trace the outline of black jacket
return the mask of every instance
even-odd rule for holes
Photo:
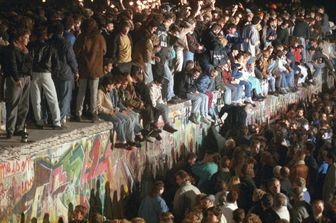
[[[53,36],[49,41],[52,47],[56,50],[57,54],[57,58],[58,64],[57,70],[53,73],[53,77],[56,79],[63,80],[71,80],[74,78],[74,74],[78,73],[78,65],[75,54],[73,48],[69,42],[68,42],[63,38],[57,35],[53,35]]]
[[[293,36],[300,37],[302,37],[306,39],[306,40],[310,38],[310,31],[308,23],[304,21],[300,20],[298,20],[295,25],[293,32]]]
[[[195,93],[197,89],[196,86],[196,80],[194,80],[190,74],[183,72],[175,75],[174,76],[174,93],[179,97],[185,99],[187,98],[187,93]]]
[[[23,78],[25,76],[30,76],[32,71],[32,58],[30,54],[29,53],[25,54],[18,48],[12,44],[10,44],[10,45],[4,48],[3,49],[2,54],[6,56],[1,56],[2,58],[2,65],[5,76],[12,76],[15,81],[19,80],[19,78]]]
[[[56,51],[51,45],[51,44],[45,41],[38,41],[38,40],[33,42],[29,45],[29,49],[32,56],[33,62],[32,70],[33,72],[42,73],[53,73],[57,72],[58,63]]]

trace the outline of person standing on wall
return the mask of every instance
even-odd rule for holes
[[[19,28],[14,32],[13,40],[10,44],[6,49],[6,55],[8,55],[8,59],[3,63],[4,73],[6,77],[5,84],[6,88],[5,92],[6,112],[6,126],[7,138],[10,139],[14,135],[20,135],[23,131],[25,123],[29,108],[30,82],[30,77],[32,70],[32,60],[31,56],[27,47],[29,41],[30,35],[30,31],[28,30]]]
[[[106,52],[106,43],[104,38],[100,32],[97,24],[95,20],[90,18],[83,21],[81,28],[82,33],[78,36],[77,40],[74,45],[74,50],[77,57],[78,64],[79,68],[79,88],[77,97],[76,102],[76,120],[80,122],[82,120],[81,116],[82,116],[83,105],[86,93],[87,85],[89,85],[90,91],[90,106],[92,118],[92,122],[97,121],[97,99],[99,79],[104,73],[103,68],[103,58]]]
[[[33,61],[32,72],[32,81],[30,90],[31,96],[31,100],[33,108],[35,120],[36,124],[38,128],[43,129],[45,124],[42,118],[42,112],[43,108],[41,105],[41,94],[46,98],[52,117],[52,127],[55,129],[62,130],[60,119],[60,110],[58,104],[58,100],[55,86],[54,82],[52,78],[52,73],[56,71],[58,66],[58,60],[56,54],[56,50],[47,42],[48,38],[47,26],[41,25],[35,29],[37,40],[33,42],[29,45],[30,52],[32,56]]]

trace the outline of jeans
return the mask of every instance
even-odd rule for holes
[[[271,92],[275,92],[276,88],[275,90],[275,78],[271,75],[269,75],[267,79],[268,83],[268,90]]]
[[[153,75],[152,66],[151,62],[149,62],[145,63],[144,77],[144,81],[146,85],[152,82],[153,80]]]
[[[6,130],[8,134],[13,134],[15,130],[19,131],[23,130],[29,109],[29,104],[30,86],[31,80],[30,82],[30,77],[26,77],[20,78],[22,85],[21,87],[17,87],[16,83],[12,77],[8,76],[5,81],[5,88],[6,116]]]
[[[155,120],[156,122],[161,114],[164,122],[164,123],[168,123],[169,122],[168,118],[169,110],[167,105],[165,104],[157,104],[155,108],[155,113],[154,122]]]
[[[244,92],[245,90],[245,97],[250,98],[252,94],[252,86],[250,82],[243,80],[242,79],[239,83],[239,85],[243,86],[245,87]]]
[[[187,99],[191,100],[192,102],[192,113],[200,113],[201,117],[207,117],[208,115],[208,99],[207,95],[200,93],[187,93]]]
[[[261,84],[259,79],[255,77],[249,77],[248,80],[249,83],[250,81],[252,89],[255,89],[257,95],[261,94]]]
[[[87,86],[88,85],[89,85],[90,91],[90,103],[91,113],[92,115],[96,115],[97,113],[97,104],[98,90],[99,78],[93,80],[89,79],[87,79],[81,78],[83,79],[79,79],[79,85],[78,94],[76,100],[76,114],[77,116],[81,116],[82,114],[83,106],[86,92]]]
[[[290,71],[292,72],[286,72],[284,75],[286,83],[287,88],[293,88],[294,86],[294,71]]]
[[[162,90],[162,97],[164,101],[168,101],[172,99],[175,96],[174,91],[174,80],[173,75],[169,67],[168,61],[165,61],[164,65],[163,63],[164,69],[163,77]]]
[[[240,98],[241,100],[242,94],[242,90],[243,90],[241,86],[240,85],[230,84],[232,83],[229,83],[225,84],[224,100],[224,104],[229,105],[233,104],[232,103],[232,101],[237,102]]]
[[[71,109],[72,89],[73,84],[72,80],[55,80],[55,85],[59,102],[60,113],[61,121],[66,120],[67,117],[70,117],[71,113]]]
[[[41,99],[41,90],[43,95],[46,99],[52,116],[52,121],[54,126],[61,126],[60,119],[60,112],[56,90],[55,85],[50,73],[38,73],[32,72],[32,79],[30,91],[31,101],[34,113],[35,120],[38,125],[43,125],[44,123],[42,118]]]
[[[114,131],[116,131],[117,135],[117,140],[121,142],[126,142],[126,124],[125,120],[121,117],[116,116],[118,115],[113,115],[101,113],[99,116],[100,118],[106,121],[110,121],[113,123]]]

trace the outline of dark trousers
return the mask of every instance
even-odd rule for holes
[[[23,78],[19,78],[22,84],[21,86],[17,86],[15,80],[11,77],[7,77],[5,82],[6,86],[5,94],[6,110],[6,130],[8,134],[13,134],[15,130],[19,131],[23,130],[29,109],[30,84],[30,77],[27,76]]]

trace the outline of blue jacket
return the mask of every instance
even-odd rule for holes
[[[243,74],[242,73],[239,69],[239,64],[235,63],[233,63],[232,66],[232,78],[235,79],[240,79],[238,78],[242,77]]]
[[[196,86],[197,84],[197,90],[201,93],[206,93],[206,92],[215,90],[215,80],[211,78],[208,74],[203,74],[197,81]]]
[[[169,210],[167,206],[165,201],[159,196],[154,197],[150,196],[146,196],[142,201],[139,208],[138,213],[139,216],[145,219],[146,223],[158,223],[159,221],[160,214],[163,212],[168,212]]]

